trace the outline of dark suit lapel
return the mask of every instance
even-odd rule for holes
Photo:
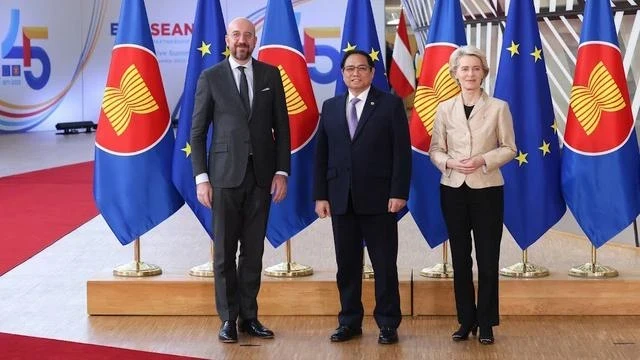
[[[473,108],[471,113],[469,117],[469,121],[473,119],[475,115],[479,113],[481,110],[486,104],[487,102],[488,96],[483,90],[483,92]]]
[[[338,103],[342,106],[338,110],[338,115],[337,119],[341,125],[342,123],[343,135],[350,143],[351,139],[349,131],[348,121],[346,115],[347,107],[347,103],[349,96],[348,92],[343,95],[341,100]]]
[[[357,128],[353,138],[352,142],[356,140],[364,127],[371,116],[378,103],[378,99],[380,94],[378,90],[373,87],[371,87],[368,95],[361,115],[359,119]]]
[[[249,114],[249,122],[251,119],[251,114],[253,113],[257,98],[258,92],[265,88],[267,86],[263,83],[265,80],[265,69],[263,68],[261,63],[254,59],[252,59],[253,71],[253,101],[251,105],[251,110]]]
[[[467,124],[468,122],[465,111],[464,107],[464,103],[461,92],[456,97],[455,104],[454,102],[453,109],[453,115],[452,117],[453,121],[458,121],[464,124]]]

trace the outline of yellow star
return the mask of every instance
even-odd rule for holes
[[[537,149],[540,149],[543,153],[543,158],[547,154],[551,152],[550,149],[550,144],[543,140],[542,146]]]
[[[516,54],[520,55],[519,54],[519,44],[517,44],[513,41],[511,41],[511,46],[506,49],[507,50],[511,53],[511,57],[512,57]]]
[[[207,44],[203,41],[201,47],[197,48],[201,53],[202,57],[206,56],[204,55],[207,54],[211,54],[210,49],[211,43]]]
[[[542,59],[541,55],[542,49],[538,49],[536,45],[534,48],[534,52],[530,53],[534,58],[534,62],[538,62],[537,61]]]
[[[519,164],[519,166],[522,166],[523,163],[528,163],[527,159],[526,158],[528,155],[528,153],[523,153],[520,151],[519,150],[519,155],[514,159],[518,160]]]
[[[375,51],[372,47],[371,52],[369,55],[373,61],[379,61],[378,55],[379,53],[379,51]]]
[[[184,157],[189,157],[191,153],[191,147],[189,143],[187,142],[185,147],[181,149],[181,150],[185,152],[186,156]]]
[[[553,124],[550,126],[553,130],[555,135],[556,133],[557,135],[558,128],[556,120],[554,118],[554,120]]]
[[[349,41],[347,44],[347,47],[341,51],[345,52],[356,49],[356,45],[351,45]]]
[[[230,48],[226,47],[224,52],[221,53],[226,57],[224,58],[228,58],[230,55],[231,54],[229,49]]]

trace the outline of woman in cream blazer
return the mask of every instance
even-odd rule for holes
[[[471,332],[474,336],[479,326],[480,330],[479,341],[483,344],[492,344],[494,340],[492,327],[499,324],[498,267],[503,224],[504,199],[503,190],[504,180],[499,168],[513,159],[516,153],[516,147],[511,114],[507,102],[486,95],[481,86],[489,71],[485,55],[476,47],[464,46],[453,52],[449,60],[450,72],[460,86],[461,93],[438,105],[429,153],[431,160],[442,173],[440,189],[442,211],[448,229],[454,272],[454,287],[458,320],[460,328],[451,335],[454,341],[466,340]],[[478,270],[478,299],[476,305],[472,269],[472,231]]]

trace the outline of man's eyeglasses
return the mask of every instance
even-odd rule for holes
[[[369,70],[370,68],[369,66],[365,65],[359,65],[357,66],[347,66],[342,69],[346,72],[346,73],[351,74],[357,71],[358,72],[365,72]]]
[[[253,37],[253,33],[249,32],[246,32],[242,33],[238,31],[235,31],[228,35],[234,40],[238,40],[242,37],[246,39],[252,39]]]

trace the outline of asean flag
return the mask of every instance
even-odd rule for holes
[[[430,247],[435,247],[449,238],[440,206],[439,184],[442,173],[432,164],[428,155],[437,106],[442,102],[451,98],[459,93],[459,87],[449,72],[449,57],[458,47],[466,44],[466,40],[460,4],[458,0],[437,0],[435,5],[423,58],[420,77],[414,100],[414,107],[410,120],[410,132],[413,158],[412,175],[408,207],[414,220]]]
[[[305,228],[317,218],[312,194],[313,154],[315,146],[315,136],[318,124],[319,114],[304,55],[291,1],[287,0],[269,0],[267,7],[259,55],[258,59],[279,68],[285,92],[287,109],[289,117],[291,140],[291,173],[288,178],[288,186],[287,197],[282,202],[271,205],[267,229],[267,238],[273,246],[277,247]]]
[[[640,212],[640,157],[625,74],[610,6],[608,0],[591,0],[586,3],[584,19],[565,131],[561,173],[563,192],[566,202],[581,228],[595,247],[599,247],[631,224]]]
[[[118,32],[114,46],[96,134],[94,193],[96,204],[105,220],[120,242],[125,246],[167,218],[182,206],[183,202],[171,180],[171,163],[174,140],[166,98],[150,32],[143,0],[124,0],[122,4]]]

